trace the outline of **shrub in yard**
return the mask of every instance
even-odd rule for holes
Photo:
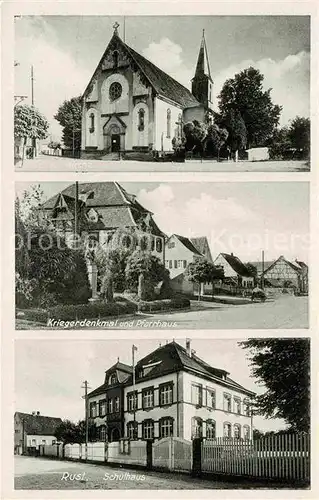
[[[45,309],[27,309],[20,312],[24,312],[22,318],[26,320],[44,324],[46,324],[48,317],[48,311]],[[18,310],[17,313],[19,312]]]
[[[138,304],[138,310],[141,312],[148,312],[165,311],[173,309],[179,309],[186,308],[190,307],[190,300],[185,297],[174,297],[176,298],[157,300],[151,301],[145,302],[147,301],[140,301]]]
[[[135,304],[128,302],[115,302],[111,303],[99,302],[94,303],[73,305],[59,305],[49,309],[48,312],[50,317],[53,318],[65,321],[79,319],[77,320],[100,318],[128,314],[133,314],[137,311],[137,307]]]

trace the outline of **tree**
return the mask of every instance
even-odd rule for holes
[[[245,263],[245,265],[246,267],[250,273],[250,275],[254,278],[254,282],[256,283],[258,276],[258,274],[257,267],[252,264],[249,262]]]
[[[167,278],[168,271],[158,258],[153,255],[148,251],[144,251],[140,249],[136,249],[128,258],[125,273],[128,286],[133,290],[137,290],[139,297],[143,300],[147,298],[151,299],[154,293],[154,287],[159,283],[166,280]]]
[[[24,140],[26,143],[27,138],[36,139],[44,139],[48,136],[48,132],[49,124],[46,118],[40,113],[38,109],[32,106],[26,104],[22,104],[14,107],[14,132],[15,138],[25,139]]]
[[[291,123],[290,128],[289,126],[288,136],[291,142],[292,146],[298,150],[303,152],[305,156],[308,156],[310,152],[310,119],[297,116]]]
[[[83,419],[77,423],[75,423],[69,420],[63,420],[61,424],[57,428],[55,432],[55,436],[57,440],[62,442],[65,444],[84,443],[86,438],[86,423]],[[89,423],[88,433],[89,441],[94,441],[96,438],[96,427],[94,423]]]
[[[268,418],[283,418],[293,431],[302,432],[309,432],[310,428],[310,340],[305,338],[268,338],[266,339],[251,339],[239,343],[244,349],[248,349],[250,353],[251,369],[252,376],[257,378],[258,382],[265,386],[265,393],[256,396],[255,406],[258,413]]]
[[[246,127],[247,135],[247,143],[249,147],[254,146],[263,145],[268,138],[272,135],[279,122],[279,119],[282,107],[273,104],[270,95],[271,89],[264,91],[263,86],[264,76],[256,69],[251,67],[236,74],[233,78],[226,80],[218,97],[221,116],[225,118],[233,111],[236,117],[236,112],[240,114]]]
[[[41,114],[36,107],[25,104],[21,104],[14,107],[14,139],[19,141],[23,148],[22,157],[24,157],[25,146],[28,138],[31,139],[34,146],[37,139],[45,139],[48,135],[49,124],[46,118]],[[33,150],[32,155],[35,154]]]
[[[215,265],[205,260],[197,260],[196,262],[190,263],[186,269],[185,274],[186,279],[198,285],[198,289],[199,291],[198,296],[198,300],[200,300],[201,294],[201,287],[202,283],[212,283],[216,279],[222,279],[224,276],[223,268]]]
[[[220,151],[221,147],[225,145],[229,135],[229,133],[225,127],[220,127],[215,123],[209,124],[207,129],[206,148],[207,151],[212,151],[213,153],[217,153],[217,157],[219,161]]]
[[[195,121],[185,123],[183,127],[183,131],[185,136],[185,150],[190,151],[199,152],[202,156],[204,149],[204,142],[207,136],[207,125],[198,121],[199,120],[193,120]]]
[[[63,142],[66,148],[78,150],[81,148],[81,133],[82,113],[81,96],[78,96],[64,101],[62,105],[58,108],[58,112],[54,117],[60,124],[63,128],[62,137]]]
[[[289,127],[285,126],[285,127],[275,129],[273,134],[271,138],[270,138],[268,142],[269,150],[269,154],[271,159],[283,159],[288,151],[292,148],[292,143],[291,141]]]

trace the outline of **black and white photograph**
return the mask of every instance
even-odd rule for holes
[[[138,339],[81,341],[77,340],[16,340],[14,439],[15,488],[25,490],[154,489],[286,489],[309,488],[310,482],[310,338],[282,338],[209,340],[187,339],[154,340]]]
[[[14,155],[16,171],[161,171],[258,172],[306,172],[310,170],[310,16],[283,15],[279,16],[164,16],[19,16],[15,18],[14,105]]]
[[[230,183],[174,182],[170,183],[130,182],[58,182],[16,183],[16,329],[163,329],[308,328],[309,186],[307,182],[248,182]]]

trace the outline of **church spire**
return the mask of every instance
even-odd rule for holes
[[[203,105],[206,110],[213,109],[212,95],[213,87],[213,81],[211,77],[210,68],[206,44],[205,35],[205,30],[203,30],[202,38],[196,67],[195,75],[192,81],[192,93],[198,101]]]
[[[197,77],[201,77],[204,75],[211,79],[210,69],[207,50],[205,36],[205,31],[203,28],[203,31],[201,43],[198,57],[195,75],[195,79]]]

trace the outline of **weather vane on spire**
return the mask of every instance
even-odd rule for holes
[[[118,30],[119,26],[120,26],[118,22],[114,22],[116,23],[113,25],[114,30],[114,34],[118,35]]]

